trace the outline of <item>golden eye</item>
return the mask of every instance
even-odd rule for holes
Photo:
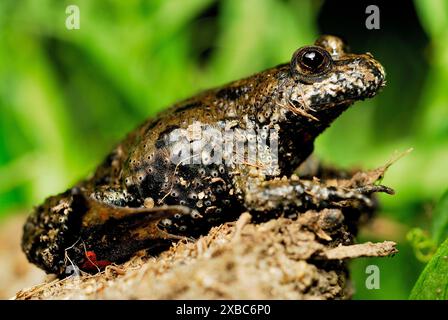
[[[293,73],[297,74],[299,78],[305,82],[310,82],[318,80],[322,76],[326,74],[332,67],[332,59],[329,53],[324,49],[320,47],[316,46],[308,46],[300,49],[296,51],[293,55],[291,62],[291,69]]]

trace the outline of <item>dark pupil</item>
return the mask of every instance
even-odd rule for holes
[[[305,53],[302,58],[302,62],[303,64],[311,69],[316,69],[320,67],[322,63],[324,58],[323,57],[319,52],[315,51],[309,51]]]

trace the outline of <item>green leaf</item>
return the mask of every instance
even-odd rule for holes
[[[446,1],[442,0],[424,1],[426,0],[415,0],[415,3],[418,14],[422,24],[428,33],[435,38],[445,31],[446,26],[448,23],[448,17],[446,13],[448,10],[448,5]]]
[[[448,238],[448,189],[443,195],[439,201],[434,211],[433,217],[433,221],[432,230],[433,238],[436,244],[439,244]]]
[[[413,300],[448,300],[448,239],[442,243],[433,257],[422,272],[417,281],[413,289],[409,298]]]

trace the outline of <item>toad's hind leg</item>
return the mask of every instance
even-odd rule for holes
[[[160,220],[173,217],[177,215],[181,216],[191,214],[192,210],[184,206],[165,206],[149,208],[135,208],[114,206],[96,200],[86,196],[80,192],[74,192],[73,197],[73,203],[84,209],[85,213],[82,217],[79,244],[75,247],[79,248],[74,254],[77,265],[84,269],[91,267],[96,267],[126,260],[136,252],[143,249],[154,249],[167,246],[174,240],[185,239],[185,237],[170,234],[158,228],[158,224]],[[92,255],[96,261],[91,261]]]
[[[135,208],[131,207],[123,207],[107,204],[85,196],[82,193],[74,194],[74,202],[82,202],[86,206],[87,210],[83,217],[82,222],[83,227],[89,228],[98,225],[102,225],[110,223],[125,224],[130,228],[135,227],[145,229],[148,237],[168,239],[181,239],[182,237],[170,234],[158,228],[157,225],[160,220],[178,215],[189,215],[193,211],[188,207],[177,205],[164,206],[148,208],[142,207]]]

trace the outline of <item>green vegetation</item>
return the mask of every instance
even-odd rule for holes
[[[420,276],[410,295],[410,299],[414,299],[425,300],[429,299],[444,300],[448,300],[448,276],[447,278],[448,270],[448,238],[440,247],[429,263],[427,265]]]
[[[295,48],[312,43],[321,31],[317,23],[322,3],[318,1],[230,0],[216,3],[211,0],[96,1],[80,0],[69,1],[51,0],[2,0],[0,4],[0,217],[27,211],[47,196],[62,191],[89,173],[119,139],[145,119],[178,100],[204,89],[230,81],[288,60]],[[448,187],[448,90],[448,3],[443,0],[415,0],[416,16],[414,23],[422,28],[429,40],[419,52],[414,51],[412,34],[405,39],[392,31],[367,43],[351,46],[355,52],[370,51],[385,65],[388,75],[388,84],[383,93],[374,99],[359,103],[345,114],[317,141],[316,154],[327,162],[346,167],[355,165],[369,168],[382,165],[397,151],[402,152],[413,146],[414,151],[393,165],[388,171],[383,182],[397,191],[395,196],[381,196],[382,207],[380,216],[390,223],[387,239],[398,241],[400,253],[391,259],[361,259],[352,265],[357,298],[407,298],[424,266],[417,258],[405,234],[415,226],[427,232],[438,246],[446,239],[448,232],[448,196],[443,197],[435,212],[433,206]],[[431,272],[445,270],[439,277],[446,277],[446,261],[439,257],[447,254],[448,245],[445,241],[426,268],[411,297],[431,297],[420,290],[431,278]],[[365,285],[365,266],[376,263],[381,269],[381,290],[366,290]],[[81,9],[81,30],[66,30],[65,25],[65,7],[76,3]],[[381,232],[375,235],[361,233],[362,240],[383,241],[386,235]],[[361,30],[365,26],[361,25],[354,32],[372,35],[375,31]],[[423,59],[414,62],[412,54],[419,54]],[[364,19],[365,13],[361,10],[359,15]]]

